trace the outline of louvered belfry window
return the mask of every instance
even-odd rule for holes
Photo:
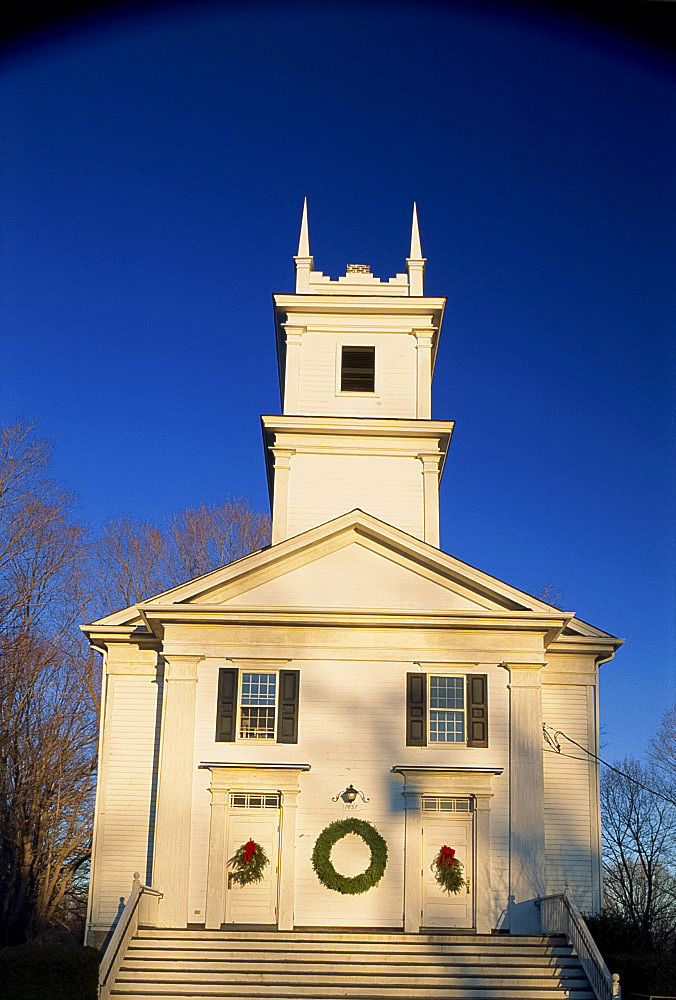
[[[343,346],[341,360],[341,392],[375,392],[375,347],[363,346]]]

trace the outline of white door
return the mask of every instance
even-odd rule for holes
[[[230,924],[275,924],[277,920],[278,871],[280,814],[277,795],[233,794],[230,798],[226,859],[231,859],[239,847],[251,840],[263,846],[269,860],[262,881],[248,885],[242,886],[232,880],[232,868],[226,865],[226,897],[224,922]]]
[[[423,899],[422,926],[427,927],[474,927],[473,801],[468,798],[426,797],[422,799]],[[432,866],[444,845],[452,848],[463,867],[463,876],[467,884],[456,894],[445,891],[436,880]]]

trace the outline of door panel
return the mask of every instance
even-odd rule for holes
[[[242,844],[252,840],[264,847],[270,863],[265,868],[263,880],[244,887],[232,882],[230,866],[225,868],[227,884],[224,923],[275,924],[277,917],[277,904],[279,833],[279,810],[231,809],[228,816],[228,830],[226,860],[231,858]]]
[[[422,868],[423,890],[423,902],[422,925],[426,927],[474,927],[474,906],[473,823],[472,815],[460,818],[454,815],[447,818],[436,815],[430,816],[423,814],[423,863]],[[448,893],[438,884],[431,867],[443,844],[455,849],[455,856],[463,863],[463,876],[469,883],[469,889],[465,885],[458,894]]]

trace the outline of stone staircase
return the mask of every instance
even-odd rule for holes
[[[257,998],[264,1000],[333,1000],[340,997],[356,1000],[410,1000],[434,998],[461,1000],[594,1000],[594,994],[576,956],[563,937],[457,934],[418,934],[323,931],[289,932],[246,930],[213,931],[140,929],[128,949],[109,995],[128,1000],[155,1000]]]

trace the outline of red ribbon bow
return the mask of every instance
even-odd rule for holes
[[[256,851],[256,844],[252,839],[245,844],[244,851],[244,855],[243,860],[245,864],[249,863]]]
[[[453,867],[455,850],[449,847],[444,845],[441,849],[441,853],[440,864],[442,867],[447,860],[449,865],[449,866]]]

